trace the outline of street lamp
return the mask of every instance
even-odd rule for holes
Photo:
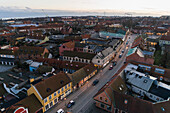
[[[87,81],[87,89],[88,87],[88,82],[90,81]]]
[[[66,97],[64,98],[65,104],[66,107]]]

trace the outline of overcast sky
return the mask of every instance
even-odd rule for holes
[[[3,10],[13,11],[19,9],[23,9],[28,11],[32,11],[35,9],[41,9],[48,10],[46,9],[54,10],[81,11],[86,11],[90,12],[94,11],[101,12],[119,12],[124,11],[129,12],[144,13],[142,14],[149,13],[150,15],[154,14],[153,15],[157,14],[158,15],[162,14],[163,15],[170,15],[170,8],[169,3],[170,5],[170,0],[0,0],[0,13],[2,9]]]

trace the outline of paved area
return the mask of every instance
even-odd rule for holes
[[[13,68],[13,66],[0,65],[0,72],[3,72],[8,71],[8,70]]]

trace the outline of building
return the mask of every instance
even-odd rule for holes
[[[29,70],[32,72],[36,71],[41,64],[42,66],[42,63],[36,62],[32,62],[29,66]]]
[[[115,52],[113,48],[109,47],[104,50],[98,53],[97,54],[92,60],[92,62],[93,62],[95,66],[100,67],[104,67],[114,58],[115,54]]]
[[[71,42],[63,43],[59,48],[59,53],[62,57],[64,51],[74,51],[75,46],[75,42],[73,41],[69,41]]]
[[[159,41],[159,45],[161,46],[166,45],[170,45],[170,36],[161,36],[160,40]]]
[[[107,83],[97,92],[93,98],[95,102],[96,107],[97,107],[112,113],[161,113],[170,112],[169,105],[170,107],[170,99],[169,101],[170,95],[170,90],[169,86],[165,83],[157,81],[157,79],[156,78],[142,72],[138,71],[139,66],[130,63],[126,63],[125,65],[121,67],[119,71],[113,76],[111,80]],[[155,88],[155,83],[157,84]]]
[[[17,112],[22,113],[20,112],[29,113],[43,113],[42,106],[42,105],[34,94],[31,94],[31,95],[14,104],[7,108],[4,112],[7,113],[19,113]]]
[[[88,65],[88,63],[74,62],[66,61],[62,61],[61,66],[60,64],[60,69],[65,72],[68,73],[70,73],[71,74],[80,69],[87,65]]]
[[[68,75],[72,81],[73,85],[73,88],[76,89],[82,86],[90,79],[97,73],[97,70],[93,64],[88,64],[90,65],[87,65],[84,67],[71,74],[68,74]]]
[[[26,46],[22,46],[18,48],[20,49],[15,52],[16,58],[23,59],[31,59],[46,58],[51,58],[51,54],[49,52],[46,48],[38,47]]]
[[[34,94],[38,100],[39,100],[42,105],[43,112],[47,111],[50,108],[56,104],[61,100],[63,99],[72,92],[72,83],[69,77],[64,73],[61,72],[56,75],[54,75],[46,79],[45,79],[38,83],[34,85],[33,83],[30,88],[27,91],[28,96],[31,96],[29,95]]]
[[[96,54],[88,53],[81,52],[71,51],[64,51],[63,53],[63,57],[62,55],[64,61],[71,61],[76,62],[87,63],[91,63],[92,60]]]
[[[136,47],[131,49],[130,49],[127,54],[126,57],[127,55],[126,60],[126,62],[131,62],[132,61],[139,62],[147,64],[153,65],[154,61],[154,59],[147,57],[145,54],[148,54],[147,53],[150,54],[147,52],[144,53],[140,48]]]
[[[16,61],[15,63],[16,60],[15,59],[15,54],[13,50],[5,49],[0,49],[0,64],[5,65],[15,65]]]

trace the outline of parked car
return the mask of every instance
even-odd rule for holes
[[[67,109],[68,108],[72,107],[75,103],[72,99],[67,105]]]
[[[64,110],[63,109],[59,109],[56,113],[64,113]]]
[[[100,81],[97,79],[93,81],[92,85],[94,86]]]
[[[114,67],[115,65],[116,67],[117,62],[115,61],[112,62]]]
[[[109,69],[110,70],[114,69],[113,68],[112,64]]]
[[[122,52],[119,56],[120,59],[122,56]]]

